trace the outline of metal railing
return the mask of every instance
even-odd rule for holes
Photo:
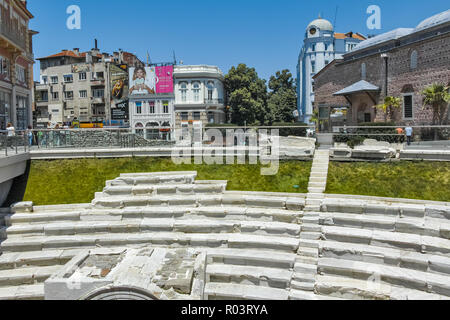
[[[407,139],[405,130],[407,126],[343,126],[338,127],[333,127],[333,132],[334,142],[347,142],[350,140],[374,139],[380,141],[384,141],[392,143],[404,143]],[[411,138],[411,142],[415,142],[450,141],[450,125],[420,125],[416,126],[411,126],[413,133]]]
[[[31,146],[30,144],[30,140],[27,136],[27,131],[16,131],[13,136],[8,136],[8,131],[4,130],[0,130],[0,156],[5,156],[7,157],[12,155],[16,155],[20,153],[25,153],[29,151]]]

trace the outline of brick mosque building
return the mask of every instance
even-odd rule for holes
[[[363,41],[341,59],[336,59],[314,76],[315,90],[315,101],[314,108],[319,111],[319,116],[323,124],[321,130],[328,131],[334,126],[353,126],[361,123],[385,121],[384,113],[376,110],[374,106],[383,103],[385,96],[392,96],[402,99],[402,108],[396,111],[393,120],[399,125],[409,123],[416,125],[430,125],[433,121],[433,111],[429,108],[423,108],[423,98],[421,92],[433,83],[450,84],[450,9],[423,21],[415,28],[400,28]],[[447,122],[450,117],[449,111]]]

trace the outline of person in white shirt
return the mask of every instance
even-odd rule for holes
[[[13,150],[13,142],[15,135],[15,129],[12,123],[8,123],[7,126],[7,142],[8,146],[10,146]]]
[[[405,128],[405,131],[407,139],[407,145],[410,146],[411,144],[413,132],[413,128],[409,125]]]

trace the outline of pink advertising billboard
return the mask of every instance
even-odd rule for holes
[[[145,67],[130,68],[130,89],[129,93],[132,95],[147,94],[152,94],[173,93],[173,74],[174,66],[160,66],[158,67]]]

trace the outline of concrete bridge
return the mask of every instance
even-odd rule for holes
[[[22,200],[25,192],[27,183],[31,160],[29,152],[23,152],[21,153],[12,153],[7,156],[0,156],[0,207],[7,207],[14,203]]]

